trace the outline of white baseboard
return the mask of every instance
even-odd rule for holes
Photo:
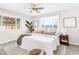
[[[70,44],[77,45],[79,45],[79,42],[70,42]]]

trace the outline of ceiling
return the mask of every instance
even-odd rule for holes
[[[60,3],[35,3],[37,6],[44,7],[44,9],[39,11],[41,12],[39,13],[36,12],[30,13],[30,9],[27,9],[31,7],[31,3],[0,3],[0,8],[13,12],[23,15],[30,16],[35,16],[42,15],[55,12],[64,10],[75,7],[79,7],[79,4],[75,3],[77,4],[70,4],[64,3],[66,4],[62,3],[64,4]]]

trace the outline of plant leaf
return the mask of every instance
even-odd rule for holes
[[[31,33],[34,29],[33,28],[32,22],[26,21],[26,24],[25,24],[28,28]]]
[[[32,21],[31,24],[32,26]]]
[[[30,25],[32,24],[28,21],[25,22]]]
[[[26,24],[25,24],[28,28],[30,31],[30,26]]]

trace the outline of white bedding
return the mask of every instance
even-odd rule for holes
[[[38,48],[39,49],[41,49],[45,51],[47,55],[52,55],[54,50],[56,50],[58,45],[59,45],[59,41],[58,43],[57,38],[56,36],[48,36],[47,34],[47,36],[43,34],[40,34],[32,33],[32,36],[27,36],[23,37],[21,46],[20,47],[24,49],[26,49],[30,51],[30,50]]]
[[[49,35],[43,34],[31,33],[32,35],[36,35],[45,37],[55,39],[56,40],[56,44],[59,45],[60,45],[59,40],[59,34],[55,35]]]

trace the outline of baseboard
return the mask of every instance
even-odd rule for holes
[[[0,44],[3,44],[13,42],[17,40],[10,40],[8,41],[2,42],[4,41],[0,42]]]
[[[70,42],[70,44],[77,45],[79,46],[79,42]]]

